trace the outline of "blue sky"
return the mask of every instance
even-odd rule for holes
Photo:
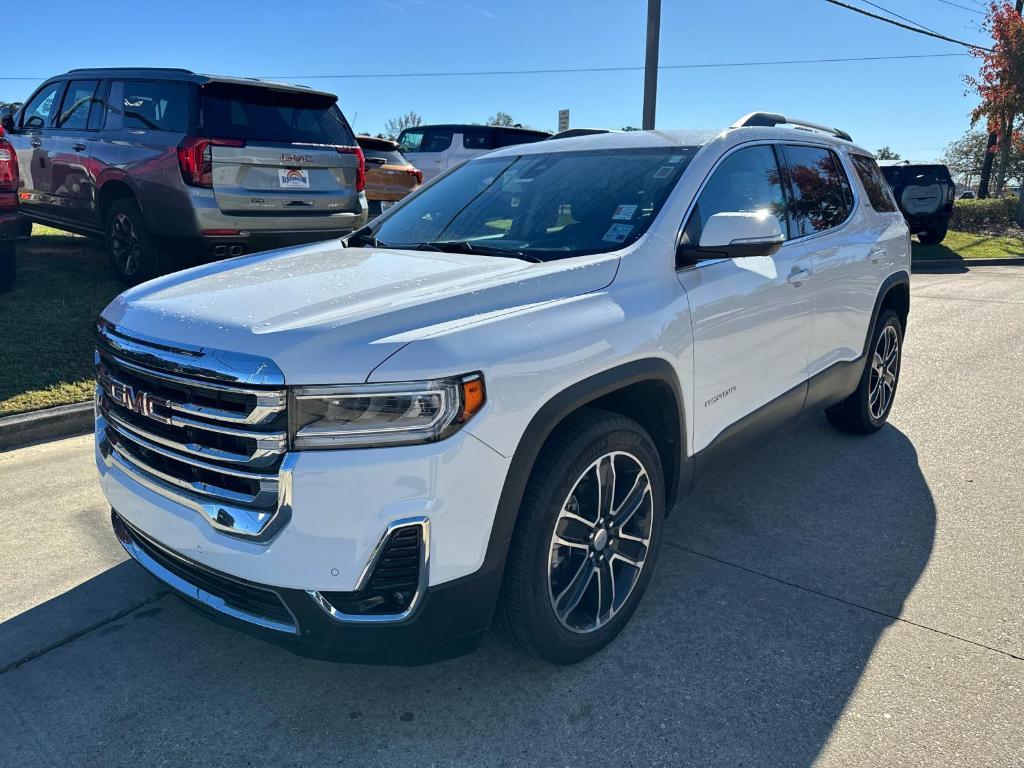
[[[31,80],[0,80],[0,101],[27,97],[41,78],[79,66],[179,66],[202,72],[285,78],[338,93],[343,110],[359,132],[377,133],[387,119],[413,109],[428,122],[481,122],[500,109],[526,125],[554,129],[559,108],[570,108],[572,126],[640,125],[642,105],[642,71],[621,72],[441,77],[306,79],[318,75],[642,66],[646,20],[646,0],[372,0],[368,2],[294,0],[290,3],[99,0],[84,8],[80,1],[50,0],[44,4],[6,3],[4,17],[5,39],[0,78],[27,77]],[[961,75],[977,70],[976,60],[966,56],[917,60],[671,70],[660,72],[658,128],[720,128],[750,110],[772,110],[842,127],[871,150],[887,143],[906,157],[931,160],[968,127],[968,113],[976,101],[966,94]],[[661,59],[662,65],[911,54],[962,53],[962,48],[882,24],[818,0],[663,0]],[[984,44],[980,16],[935,0],[882,0],[881,5],[948,35]],[[39,13],[68,23],[41,24]],[[977,0],[956,0],[960,5],[978,8]]]

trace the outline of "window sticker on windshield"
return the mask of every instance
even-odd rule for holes
[[[620,224],[613,224],[602,238],[603,241],[615,243],[621,243],[625,241],[634,228],[632,225]]]
[[[667,177],[675,170],[671,165],[666,165],[659,168],[654,174],[654,178],[658,179],[662,179]]]
[[[612,217],[612,221],[628,221],[632,219],[638,206],[635,204],[622,204],[617,207]]]
[[[683,155],[673,155],[669,157],[668,163],[673,165],[679,163],[683,159]]]

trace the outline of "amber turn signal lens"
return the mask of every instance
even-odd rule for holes
[[[459,421],[465,422],[482,408],[486,399],[483,379],[480,377],[462,382],[463,408]]]

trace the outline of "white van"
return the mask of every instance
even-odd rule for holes
[[[428,180],[456,164],[497,148],[540,141],[551,137],[547,132],[514,127],[497,127],[493,126],[448,124],[443,125],[419,126],[403,130],[398,138],[399,149],[412,164],[422,171],[424,180]]]

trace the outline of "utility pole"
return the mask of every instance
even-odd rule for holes
[[[658,65],[660,38],[661,0],[648,0],[646,53],[642,129],[651,130],[655,128],[657,89]]]

